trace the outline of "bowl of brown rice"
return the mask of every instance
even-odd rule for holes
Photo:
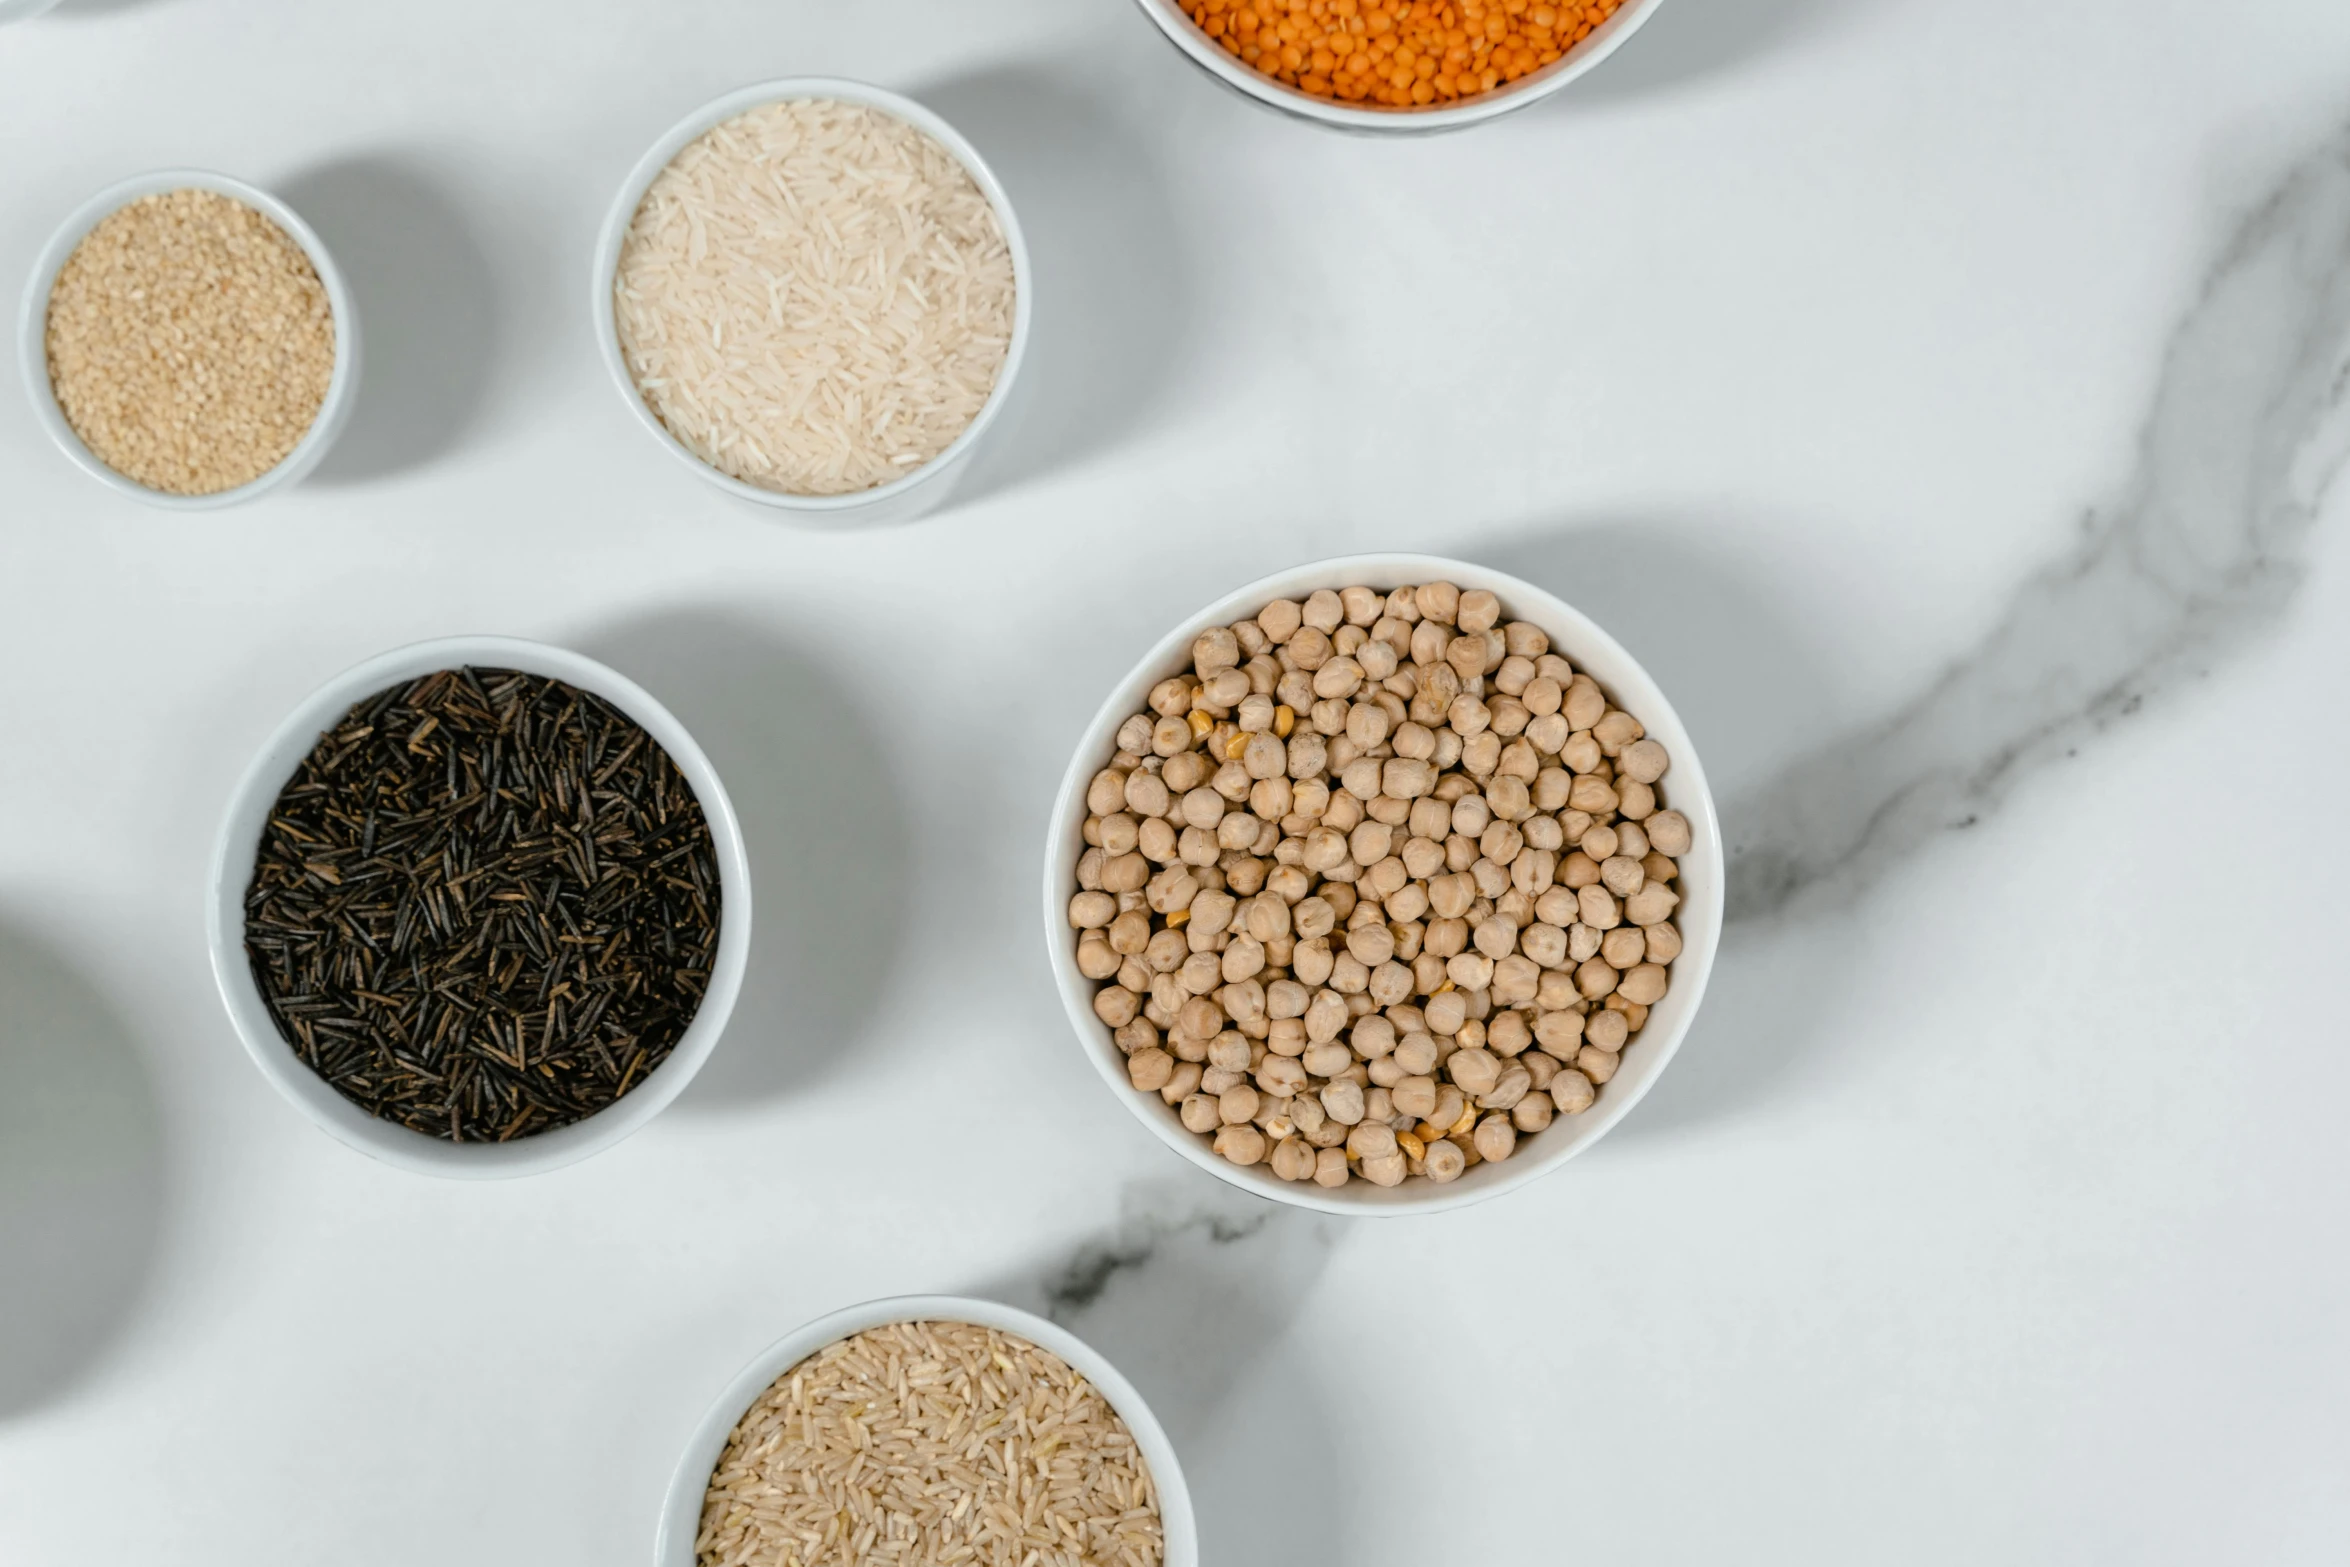
[[[1098,1352],[1057,1324],[997,1302],[953,1296],[906,1296],[872,1301],[821,1317],[768,1347],[734,1378],[697,1425],[667,1489],[656,1541],[655,1567],[804,1567],[829,1560],[1005,1567],[1082,1563],[1104,1567],[1198,1567],[1199,1549],[1188,1491],[1174,1448],[1134,1387]]]
[[[351,414],[360,366],[360,325],[345,281],[318,235],[283,201],[247,183],[205,170],[174,169],[135,176],[100,191],[68,217],[42,249],[22,300],[19,322],[20,365],[36,418],[70,460],[117,491],[171,510],[207,510],[233,505],[299,480],[324,458]]]
[[[593,268],[593,316],[600,352],[629,409],[662,446],[731,495],[812,518],[885,522],[915,515],[942,501],[1004,409],[1025,353],[1031,314],[1030,270],[1023,236],[1000,182],[968,142],[934,112],[900,95],[846,79],[796,78],[748,86],[696,109],[655,142],[622,184],[605,221]]]

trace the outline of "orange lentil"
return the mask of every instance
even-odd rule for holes
[[[1251,67],[1279,82],[1319,98],[1404,108],[1456,102],[1520,79],[1562,58],[1619,8],[1624,0],[1184,0],[1184,9],[1207,37]]]

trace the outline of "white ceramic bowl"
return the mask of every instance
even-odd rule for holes
[[[1219,1178],[1267,1198],[1325,1212],[1352,1214],[1424,1213],[1468,1205],[1527,1184],[1589,1147],[1633,1109],[1676,1053],[1704,994],[1723,922],[1724,860],[1715,808],[1695,746],[1661,689],[1619,644],[1575,608],[1518,578],[1464,561],[1411,554],[1372,554],[1328,560],[1274,574],[1230,593],[1171,630],[1116,686],[1079,742],[1052,813],[1044,867],[1043,904],[1050,962],[1068,1014],[1088,1057],[1118,1100],[1176,1153]],[[1079,972],[1066,913],[1083,844],[1086,786],[1115,751],[1115,732],[1127,717],[1144,711],[1151,686],[1189,667],[1191,643],[1201,631],[1251,616],[1267,602],[1360,583],[1385,589],[1440,580],[1497,594],[1507,619],[1530,620],[1551,636],[1554,650],[1591,676],[1671,754],[1671,768],[1658,787],[1661,801],[1689,818],[1693,847],[1680,861],[1682,902],[1675,914],[1685,948],[1671,966],[1671,988],[1622,1055],[1622,1065],[1593,1108],[1521,1140],[1515,1155],[1501,1164],[1481,1163],[1446,1185],[1415,1179],[1385,1190],[1358,1179],[1337,1190],[1277,1178],[1265,1164],[1242,1168],[1214,1154],[1207,1140],[1182,1127],[1175,1108],[1130,1086],[1122,1053],[1091,1007],[1097,985]]]
[[[1142,9],[1176,48],[1217,81],[1248,98],[1286,114],[1326,126],[1366,134],[1426,134],[1472,126],[1521,109],[1557,91],[1602,62],[1650,17],[1663,0],[1627,0],[1615,13],[1558,60],[1494,91],[1446,106],[1406,109],[1366,107],[1317,98],[1258,73],[1200,30],[1176,0],[1136,0]]]
[[[704,753],[678,721],[641,686],[576,652],[521,639],[469,635],[428,641],[386,652],[342,672],[303,701],[272,734],[237,784],[215,843],[206,914],[213,975],[233,1025],[255,1065],[275,1088],[321,1128],[352,1147],[403,1169],[447,1177],[497,1178],[540,1172],[582,1159],[622,1141],[672,1102],[705,1063],[726,1025],[742,984],[751,934],[751,882],[739,824],[725,789]],[[701,806],[712,837],[722,892],[717,956],[701,1007],[664,1062],[608,1108],[571,1125],[506,1143],[453,1143],[377,1117],[345,1098],[302,1061],[277,1030],[253,978],[244,947],[244,905],[267,816],[284,786],[321,737],[359,701],[405,680],[463,665],[517,670],[560,680],[607,700],[643,728],[679,768]]]
[[[912,1320],[977,1324],[1020,1337],[1056,1355],[1090,1381],[1128,1426],[1148,1466],[1158,1498],[1165,1541],[1164,1567],[1197,1567],[1200,1552],[1188,1488],[1172,1444],[1139,1393],[1103,1356],[1065,1329],[1032,1314],[993,1301],[955,1296],[904,1296],[870,1301],[817,1319],[768,1347],[735,1377],[704,1414],[681,1456],[664,1499],[654,1552],[655,1567],[695,1567],[695,1542],[708,1483],[732,1430],[746,1410],[790,1367],[834,1342],[875,1327]]]
[[[233,506],[299,480],[322,461],[350,418],[360,371],[361,331],[353,300],[336,264],[317,234],[286,204],[268,192],[227,176],[196,169],[171,169],[135,176],[102,190],[69,216],[40,252],[22,301],[18,324],[21,370],[36,418],[58,447],[83,470],[120,492],[165,509],[194,512]],[[56,401],[47,363],[45,332],[51,289],[56,275],[84,236],[104,218],[140,197],[188,188],[215,191],[262,212],[302,247],[325,288],[334,320],[336,359],[324,400],[308,432],[278,465],[242,486],[207,495],[183,496],[152,489],[121,474],[92,453],[73,430]]]
[[[966,139],[942,118],[909,98],[867,84],[836,78],[800,77],[751,85],[725,95],[688,114],[653,144],[624,181],[607,214],[595,254],[592,279],[592,319],[600,353],[617,389],[642,426],[666,449],[709,482],[742,499],[814,520],[859,524],[901,521],[924,513],[943,501],[968,468],[979,443],[1001,419],[1022,365],[1031,331],[1033,278],[1023,234],[1001,182]],[[1011,254],[1017,290],[1011,342],[990,396],[959,437],[930,462],[886,484],[847,495],[791,495],[746,483],[710,465],[679,441],[646,403],[626,363],[617,336],[613,288],[625,235],[650,185],[684,147],[720,123],[767,104],[804,99],[831,99],[867,105],[907,122],[938,141],[962,163],[993,208]]]

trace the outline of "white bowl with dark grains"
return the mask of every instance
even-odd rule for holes
[[[785,1499],[770,1491],[758,1500],[772,1514],[766,1541],[730,1539],[728,1554],[703,1556],[697,1547],[719,1472],[737,1429],[792,1368],[856,1336],[901,1326],[985,1330],[1042,1352],[1091,1386],[1113,1419],[1103,1423],[1081,1402],[1085,1420],[1056,1434],[1032,1429],[1015,1409],[993,1431],[957,1429],[954,1443],[938,1443],[919,1421],[890,1429],[879,1420],[899,1389],[881,1383],[860,1394],[844,1386],[803,1386],[795,1439],[826,1438],[821,1404],[853,1402],[853,1425],[829,1454],[816,1439],[801,1447],[802,1462],[862,1455],[864,1474],[895,1475],[910,1467],[914,1484],[898,1501],[902,1531],[929,1530],[931,1541],[973,1567],[1018,1566],[1053,1548],[1102,1567],[1197,1567],[1200,1557],[1191,1499],[1175,1449],[1141,1395],[1103,1355],[1059,1325],[999,1302],[959,1296],[906,1296],[871,1301],[818,1318],[768,1347],[743,1368],[709,1406],[686,1445],[665,1493],[654,1546],[654,1567],[700,1567],[704,1561],[742,1562],[745,1567],[783,1567],[792,1558]],[[969,1444],[988,1437],[987,1459],[1004,1459],[1007,1445],[1027,1448],[1010,1466],[1024,1476],[1039,1462],[1053,1462],[1056,1482],[1067,1486],[1069,1459],[1087,1451],[1114,1463],[1113,1476],[1130,1467],[1119,1424],[1142,1462],[1160,1530],[1155,1552],[1102,1504],[1098,1482],[1083,1501],[1037,1499],[1052,1538],[973,1537],[967,1521],[977,1509],[957,1506],[927,1484],[951,1485]],[[924,1413],[923,1422],[990,1418],[993,1412],[964,1407],[992,1390],[948,1385]],[[1049,1408],[1059,1373],[1042,1363],[1017,1369],[1047,1377],[1039,1402]],[[921,1352],[917,1345],[891,1343],[876,1346],[876,1353],[902,1362]],[[893,1561],[928,1562],[937,1556],[905,1554],[922,1540],[899,1535]],[[945,1380],[955,1367],[935,1359],[911,1372]],[[1087,1537],[1084,1550],[1073,1548],[1060,1526],[1063,1520]],[[877,1535],[891,1508],[868,1497]],[[844,1527],[853,1536],[867,1521],[853,1516]],[[998,1362],[994,1371],[1009,1381],[1016,1368]],[[877,1464],[873,1455],[885,1448],[903,1448]],[[956,1501],[985,1500],[958,1489]],[[839,1559],[881,1559],[845,1551]]]
[[[120,493],[172,511],[206,511],[239,504],[300,480],[324,458],[350,418],[360,372],[362,336],[354,303],[338,267],[318,235],[285,203],[267,191],[228,176],[197,169],[169,169],[128,178],[94,195],[60,225],[38,256],[21,303],[18,325],[21,370],[36,418],[64,454],[86,472]],[[53,377],[48,341],[51,299],[60,273],[91,230],[136,201],[181,191],[207,191],[240,204],[264,217],[297,246],[321,285],[331,314],[333,362],[322,397],[303,434],[274,463],[245,480],[203,493],[177,493],[138,481],[103,460],[82,437],[60,403]]]
[[[938,505],[967,471],[980,444],[1001,425],[1026,355],[1032,312],[1032,275],[1023,234],[1002,184],[973,146],[942,117],[910,98],[862,82],[807,76],[755,84],[714,99],[677,122],[652,145],[624,180],[605,218],[593,261],[591,310],[598,347],[615,387],[640,425],[669,453],[729,495],[813,521],[862,524],[906,520]],[[632,363],[616,298],[641,208],[672,165],[715,131],[757,111],[828,103],[851,106],[896,122],[945,152],[982,199],[1009,263],[1012,297],[1007,337],[983,400],[966,387],[955,391],[955,417],[965,420],[950,441],[932,429],[889,460],[904,467],[899,476],[833,492],[791,486],[779,472],[763,484],[742,476],[760,471],[760,463],[740,459],[761,454],[756,432],[710,418],[704,435],[733,443],[723,468],[716,451],[700,451],[667,422]],[[772,304],[773,322],[737,316],[736,358],[742,357],[751,326],[762,332],[791,312],[794,329],[823,330],[827,312],[808,313],[821,280],[801,286],[792,275],[767,269],[759,284]],[[779,406],[787,397],[821,401],[838,396],[863,397],[872,389],[821,381],[816,387],[796,383],[766,400]],[[683,411],[727,389],[697,384],[684,393],[661,393]],[[808,366],[835,357],[833,346],[795,347],[796,362]],[[922,219],[934,237],[948,231],[934,220],[941,198],[934,188]],[[909,355],[898,364],[897,379],[909,379],[922,369]],[[755,263],[739,244],[732,257],[738,272]],[[890,440],[906,440],[902,420],[892,427]],[[789,429],[765,432],[770,439],[790,438]],[[914,407],[910,416],[918,425],[928,410]],[[836,428],[850,422],[834,408]],[[775,368],[750,363],[752,374]],[[864,341],[877,335],[859,326]]]
[[[1695,745],[1661,689],[1635,659],[1583,612],[1525,581],[1469,562],[1412,554],[1373,554],[1324,561],[1277,573],[1229,593],[1172,629],[1117,683],[1078,743],[1051,816],[1041,890],[1049,961],[1080,1045],[1115,1097],[1170,1149],[1210,1174],[1274,1201],[1340,1214],[1424,1213],[1463,1206],[1525,1186],[1591,1146],[1630,1113],[1671,1062],[1702,1001],[1722,926],[1724,859],[1712,798]],[[1114,756],[1117,734],[1131,716],[1147,713],[1154,686],[1191,668],[1194,642],[1202,633],[1255,616],[1271,603],[1361,585],[1383,592],[1434,582],[1495,594],[1504,620],[1525,622],[1545,634],[1551,650],[1599,685],[1609,705],[1632,715],[1669,756],[1669,773],[1656,784],[1657,806],[1683,816],[1690,841],[1677,860],[1678,905],[1669,914],[1680,949],[1666,964],[1669,986],[1633,1027],[1591,1100],[1517,1139],[1500,1162],[1476,1162],[1443,1184],[1416,1174],[1394,1186],[1377,1185],[1359,1175],[1333,1187],[1275,1174],[1269,1156],[1244,1165],[1218,1153],[1205,1135],[1184,1126],[1177,1106],[1131,1082],[1128,1057],[1094,1004],[1104,984],[1081,971],[1071,911],[1089,816],[1089,787]]]
[[[1664,0],[1625,0],[1581,38],[1572,40],[1553,60],[1473,95],[1407,107],[1387,107],[1304,91],[1258,70],[1226,49],[1194,19],[1185,0],[1135,0],[1143,12],[1176,50],[1213,80],[1245,98],[1283,114],[1340,131],[1369,136],[1423,135],[1466,128],[1496,119],[1541,102],[1600,65],[1654,14]],[[1268,26],[1287,19],[1284,7],[1252,5],[1249,0],[1217,0],[1212,12],[1223,20],[1245,13],[1262,14]],[[1573,12],[1580,7],[1560,1],[1542,8]],[[1509,7],[1520,18],[1535,7]],[[1503,12],[1502,0],[1493,0],[1490,11]]]
[[[431,640],[387,651],[341,672],[302,700],[263,744],[234,789],[213,846],[205,913],[212,974],[233,1027],[248,1056],[270,1085],[321,1130],[352,1148],[407,1171],[444,1177],[486,1179],[535,1174],[585,1159],[626,1139],[672,1103],[704,1065],[726,1027],[747,967],[752,917],[750,870],[738,820],[713,765],[681,723],[648,692],[615,670],[571,650],[512,637],[466,636]],[[281,1033],[255,979],[246,946],[246,898],[265,828],[284,788],[323,737],[357,704],[391,687],[438,671],[466,667],[512,670],[563,682],[608,702],[661,748],[689,785],[706,821],[721,883],[720,927],[715,957],[700,1005],[665,1060],[605,1108],[567,1125],[510,1141],[448,1141],[371,1114],[304,1062]]]

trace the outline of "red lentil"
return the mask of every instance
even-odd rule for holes
[[[1257,71],[1311,96],[1344,103],[1405,109],[1451,103],[1492,91],[1559,60],[1616,11],[1623,0],[1183,0],[1186,13],[1213,41]]]

